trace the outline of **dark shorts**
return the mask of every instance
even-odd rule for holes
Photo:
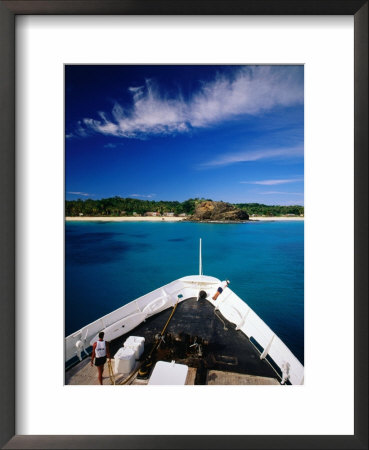
[[[106,356],[98,358],[95,358],[95,366],[100,366],[105,364],[106,360]]]
[[[224,290],[220,287],[216,290],[220,293],[224,292],[222,291]]]

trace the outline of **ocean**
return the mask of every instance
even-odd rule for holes
[[[202,238],[203,274],[230,280],[230,288],[252,308],[285,343],[300,361],[304,361],[304,221],[278,222],[262,222],[227,224],[219,224],[180,222],[97,222],[66,222],[65,237],[65,332],[66,336],[87,324],[140,296],[178,278],[199,273],[199,239]]]

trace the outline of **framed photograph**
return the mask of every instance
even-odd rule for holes
[[[8,448],[367,448],[367,406],[368,140],[367,65],[368,5],[366,1],[318,2],[223,2],[129,3],[122,1],[0,1],[1,175],[1,197],[6,206],[1,222],[1,321],[5,352],[1,364],[0,444]],[[139,331],[147,339],[142,361],[134,356],[141,348],[123,344],[117,325]],[[247,337],[251,349],[234,356],[223,340],[221,353],[211,344],[215,331],[218,339]],[[88,355],[94,342],[92,357],[104,359],[107,351],[115,354],[115,371],[91,367]],[[160,350],[161,367],[155,367],[147,384],[151,347]],[[205,326],[206,319],[188,322],[188,307],[215,318]],[[130,360],[135,382],[122,369]],[[175,383],[168,383],[169,369],[177,373]]]
[[[66,176],[65,295],[66,385],[81,385],[93,383],[152,385],[156,363],[177,363],[173,368],[189,375],[184,383],[196,386],[294,384],[304,384],[304,153],[304,65],[105,65],[65,65],[66,121],[65,164]],[[102,346],[103,358],[107,356],[104,340],[109,343],[110,360],[98,367],[98,372],[83,360],[91,344]],[[134,348],[139,341],[138,362],[124,348]],[[161,334],[161,341],[151,338]]]

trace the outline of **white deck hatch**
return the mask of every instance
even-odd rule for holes
[[[158,361],[155,366],[149,381],[148,384],[151,385],[185,385],[186,380],[188,371],[188,366],[181,364],[175,364],[175,361],[170,362]]]

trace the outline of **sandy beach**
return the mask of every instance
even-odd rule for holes
[[[124,217],[90,217],[85,216],[81,217],[66,217],[66,221],[91,221],[114,222],[177,222],[181,221],[186,220],[186,218],[180,217]],[[303,221],[305,217],[266,217],[259,216],[255,217],[251,217],[249,221]]]
[[[66,221],[92,221],[115,222],[177,222],[185,219],[182,217],[153,217],[151,216],[145,217],[94,217],[82,216],[84,217],[66,217]]]
[[[286,217],[280,216],[268,217],[260,216],[256,216],[254,217],[250,217],[249,221],[304,221],[304,217],[297,216],[295,217]]]

